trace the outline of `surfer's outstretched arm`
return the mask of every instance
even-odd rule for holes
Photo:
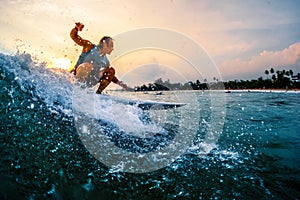
[[[105,71],[101,77],[100,84],[96,92],[97,94],[101,94],[104,89],[112,82],[120,86],[126,91],[128,91],[128,86],[124,83],[123,82],[118,80],[118,79],[115,75],[115,69],[112,67],[108,67]]]
[[[125,91],[128,91],[128,87],[124,82],[120,81],[119,81],[115,84],[117,84],[122,87]]]

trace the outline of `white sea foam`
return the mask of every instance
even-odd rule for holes
[[[72,108],[71,103],[73,89],[71,81],[72,77],[67,71],[47,68],[47,64],[34,62],[29,54],[18,54],[14,56],[1,55],[1,64],[9,71],[13,73],[15,77],[15,81],[17,81],[20,86],[22,91],[29,92],[32,96],[33,100],[41,100],[49,107],[50,111],[58,110],[70,116],[72,112],[71,109]]]

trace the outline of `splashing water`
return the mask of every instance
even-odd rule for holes
[[[227,94],[226,115],[222,134],[215,145],[206,142],[206,134],[212,124],[211,113],[214,109],[209,98],[213,96],[217,98],[221,92],[212,92],[196,93],[200,106],[198,113],[198,125],[197,134],[191,146],[185,154],[180,156],[171,164],[159,170],[141,174],[134,174],[122,172],[124,167],[121,162],[113,168],[109,168],[94,158],[87,150],[78,135],[74,122],[74,106],[73,101],[74,87],[72,76],[64,70],[47,69],[46,64],[33,62],[29,54],[20,54],[11,56],[0,54],[1,108],[1,123],[0,130],[1,148],[0,199],[44,199],[48,198],[61,199],[93,199],[102,197],[123,199],[150,198],[164,199],[181,198],[208,199],[249,199],[255,197],[259,199],[298,199],[300,195],[298,188],[300,181],[298,176],[300,167],[299,152],[300,143],[299,136],[299,93],[275,93],[234,92]],[[81,111],[87,119],[93,118],[110,123],[108,127],[124,131],[134,137],[138,136],[146,139],[151,136],[146,132],[158,132],[170,129],[156,123],[148,123],[143,120],[143,114],[135,107],[107,102],[103,105],[100,99],[96,99],[94,93],[83,90],[82,93],[89,94],[88,98],[76,98],[81,102],[86,102],[89,98],[91,103],[81,104]],[[183,116],[181,120],[188,122],[190,116]],[[145,98],[150,98],[156,95],[149,93]],[[169,93],[165,93],[161,98],[168,98]],[[188,95],[188,92],[181,92],[177,95]],[[118,120],[117,115],[123,115],[122,120]],[[188,133],[189,129],[184,129],[183,135]],[[99,105],[100,109],[95,109],[95,105]],[[208,154],[203,154],[206,150],[210,150]]]

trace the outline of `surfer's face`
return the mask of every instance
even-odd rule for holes
[[[103,47],[103,51],[107,54],[109,54],[113,51],[114,43],[113,45],[113,41],[111,38],[111,41],[110,39],[108,43],[104,43]]]

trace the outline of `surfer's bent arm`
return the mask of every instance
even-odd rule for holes
[[[94,44],[93,44],[89,41],[82,38],[78,35],[78,29],[79,28],[75,27],[71,30],[70,35],[70,36],[75,43],[83,47],[83,52],[86,52],[94,46]]]

